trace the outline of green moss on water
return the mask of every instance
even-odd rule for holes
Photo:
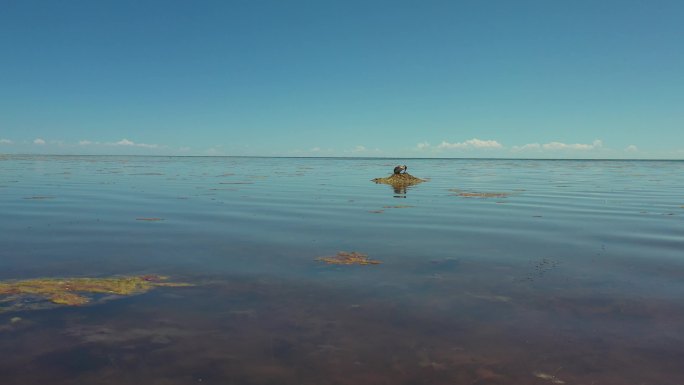
[[[371,265],[380,264],[380,261],[374,260],[369,259],[367,255],[355,252],[350,252],[340,251],[334,256],[319,257],[316,260],[329,264],[344,265]]]
[[[142,276],[129,276],[105,278],[41,278],[17,281],[6,281],[0,282],[0,297],[4,297],[3,302],[18,300],[27,296],[43,298],[55,304],[71,306],[83,305],[92,301],[88,294],[108,294],[125,296],[143,293],[160,286],[174,287],[193,286],[187,283],[165,282],[169,277],[154,275],[144,275]]]

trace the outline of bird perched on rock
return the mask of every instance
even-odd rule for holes
[[[407,167],[406,165],[399,165],[394,168],[394,174],[397,174],[406,173]]]

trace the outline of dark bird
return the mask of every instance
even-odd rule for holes
[[[407,167],[406,165],[399,165],[394,168],[394,174],[397,174],[406,173]]]

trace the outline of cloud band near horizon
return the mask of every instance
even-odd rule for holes
[[[605,147],[602,140],[596,139],[589,143],[566,143],[558,141],[553,141],[542,143],[537,142],[518,145],[507,146],[497,140],[489,139],[472,138],[467,140],[459,141],[441,140],[438,145],[432,145],[427,141],[419,142],[407,153],[419,153],[427,155],[450,154],[475,154],[505,156],[535,155],[542,156],[567,156],[574,153],[580,156],[586,156],[590,154],[603,155],[626,153],[633,155],[640,154],[647,154],[632,143],[620,151]],[[107,148],[112,149],[117,148],[116,153],[125,153],[126,149],[130,149],[134,155],[147,152],[152,155],[160,154],[167,155],[230,155],[234,153],[227,149],[221,150],[222,145],[209,146],[203,150],[197,149],[193,150],[186,146],[175,147],[163,144],[138,142],[126,138],[116,141],[94,141],[85,139],[72,143],[61,140],[48,140],[39,137],[29,141],[18,142],[7,138],[0,138],[0,145],[6,148],[17,147],[23,142],[23,148],[35,147],[37,152],[44,153],[52,148],[59,149],[71,154],[78,154],[82,149],[84,153],[97,153],[108,154]],[[392,152],[368,145],[359,144],[351,148],[341,149],[319,146],[312,147],[307,150],[283,150],[266,156],[387,156],[392,157],[405,155],[406,148]],[[236,153],[236,155],[261,155],[257,154]]]

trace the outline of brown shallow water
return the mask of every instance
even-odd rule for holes
[[[411,170],[430,181],[401,192],[369,181],[385,173],[391,160],[246,159],[242,158],[1,157],[0,279],[141,274],[163,274],[196,287],[162,287],[140,295],[113,299],[86,306],[0,312],[0,384],[555,384],[684,384],[684,282],[683,164],[679,162],[644,162],[415,160]],[[383,264],[358,266],[327,265],[315,259],[342,251],[358,251]],[[508,195],[476,198],[455,196],[452,189]],[[247,183],[234,190],[214,190],[230,178]],[[138,218],[164,218],[160,221],[142,221]]]

